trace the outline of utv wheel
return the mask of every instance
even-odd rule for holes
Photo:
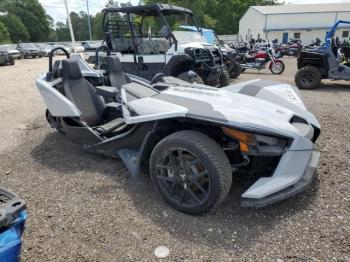
[[[300,68],[297,72],[295,76],[295,82],[298,88],[303,89],[313,89],[319,86],[321,81],[322,76],[320,71],[317,67],[311,66],[307,66]]]
[[[224,152],[214,140],[199,132],[187,130],[174,133],[166,137],[157,144],[152,153],[150,159],[150,171],[152,182],[163,197],[172,207],[180,211],[191,214],[201,214],[215,208],[225,199],[230,189],[232,181],[232,174],[230,164],[228,159]]]
[[[239,63],[235,61],[231,61],[231,63],[229,69],[229,75],[231,79],[235,79],[241,74],[242,70],[242,69]]]
[[[223,69],[220,75],[219,80],[219,87],[224,87],[229,85],[230,83],[230,76],[227,70],[225,69]]]
[[[176,77],[187,82],[191,83],[204,84],[204,82],[202,78],[197,74],[194,74],[189,77],[188,73],[190,72],[184,72],[180,74]]]
[[[284,72],[285,68],[285,64],[281,61],[275,61],[275,63],[271,65],[270,72],[271,70],[272,74],[282,74]]]

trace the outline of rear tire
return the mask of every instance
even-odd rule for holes
[[[295,82],[298,88],[303,89],[314,89],[319,86],[321,81],[322,77],[320,70],[316,67],[311,65],[300,68],[295,75]]]
[[[232,182],[232,173],[230,164],[228,159],[224,152],[214,140],[199,132],[188,130],[175,132],[166,137],[157,144],[153,150],[150,159],[150,171],[152,182],[158,191],[170,206],[182,212],[194,215],[202,214],[216,208],[226,197],[230,189]]]

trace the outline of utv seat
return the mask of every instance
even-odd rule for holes
[[[100,135],[104,135],[116,129],[118,129],[125,125],[123,118],[118,118],[108,121],[104,121],[103,117],[106,109],[106,105],[102,97],[97,95],[95,87],[88,81],[84,78],[81,72],[77,61],[70,59],[62,60],[62,72],[63,84],[66,97],[76,105],[81,112],[81,120],[98,132]],[[108,104],[109,108],[112,105]],[[117,107],[116,103],[115,107]]]
[[[132,82],[123,69],[121,62],[117,56],[107,56],[107,69],[111,86],[116,87],[120,93],[122,86],[126,90],[127,100],[130,101],[143,98],[150,97],[157,94],[149,85],[148,81],[141,78],[139,78],[140,82],[144,82],[143,84]]]
[[[109,75],[109,79],[111,84],[111,86],[116,87],[120,92],[122,85],[126,84],[131,82],[131,81],[127,76],[123,69],[122,65],[118,57],[116,56],[108,56],[107,59],[107,70]]]

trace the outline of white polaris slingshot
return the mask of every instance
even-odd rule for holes
[[[255,80],[218,89],[203,85],[188,83],[173,77],[156,76],[151,82],[125,73],[117,56],[108,56],[106,70],[96,70],[91,67],[77,54],[67,55],[67,59],[53,63],[50,58],[49,72],[39,77],[35,82],[47,107],[46,117],[50,125],[69,138],[81,144],[86,150],[121,159],[133,177],[138,176],[142,167],[146,167],[156,188],[168,203],[175,209],[192,214],[204,213],[218,206],[226,197],[230,189],[233,175],[253,174],[256,180],[241,196],[241,205],[248,207],[262,207],[292,196],[306,188],[310,184],[319,159],[319,154],[314,148],[314,144],[320,133],[320,125],[314,115],[307,110],[297,89],[289,85],[271,81]]]

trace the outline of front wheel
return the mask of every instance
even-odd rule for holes
[[[273,74],[282,74],[284,72],[285,68],[285,63],[284,65],[283,61],[276,61],[273,63],[271,62],[270,70],[272,73]]]
[[[231,63],[229,67],[229,75],[231,79],[235,79],[241,74],[242,70],[241,66],[240,65],[237,61],[231,61]]]
[[[303,89],[313,89],[320,85],[320,84],[322,77],[320,70],[316,67],[312,66],[307,66],[300,68],[297,72],[295,76],[295,82],[298,88]]]
[[[150,159],[150,171],[152,182],[163,197],[171,206],[179,211],[195,215],[207,212],[218,206],[226,197],[230,189],[232,181],[232,173],[229,161],[224,152],[216,142],[207,136],[199,132],[188,130],[175,132],[166,137],[157,144],[152,153]]]
[[[227,70],[226,69],[222,69],[219,79],[218,87],[224,87],[229,85],[230,83],[230,76]]]

